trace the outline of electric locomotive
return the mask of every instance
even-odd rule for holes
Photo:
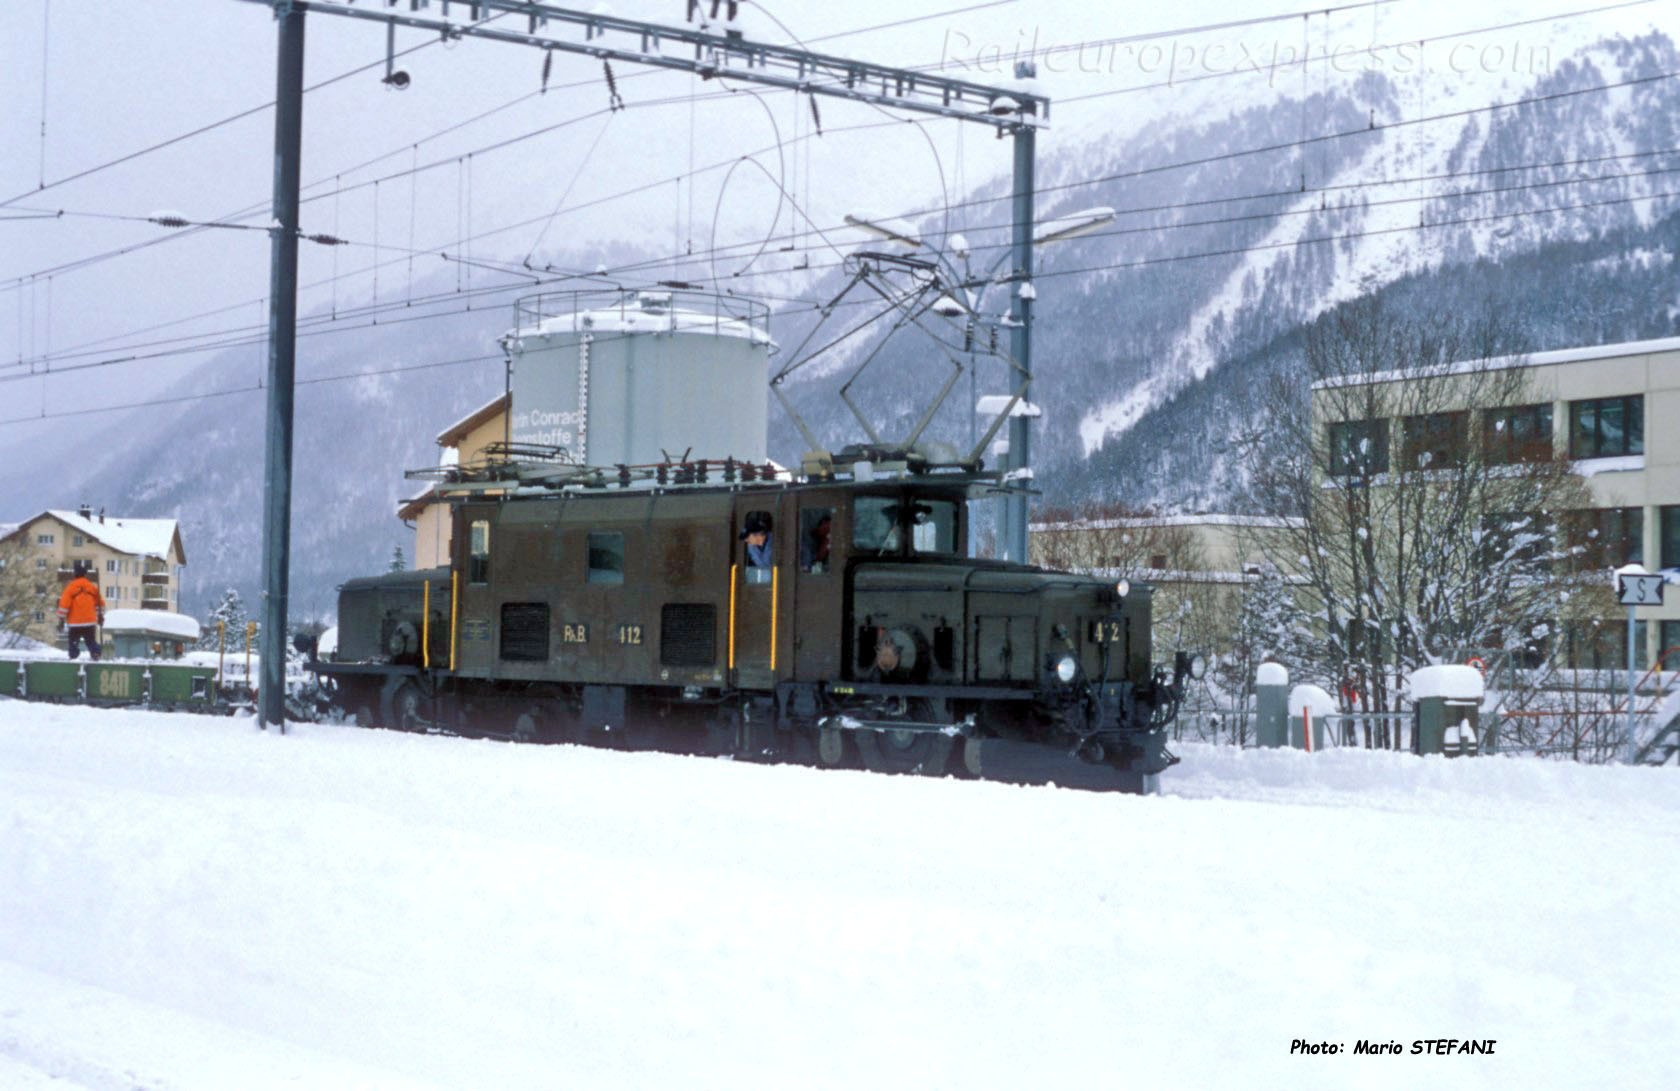
[[[893,452],[852,450],[799,476],[732,462],[662,467],[645,481],[595,472],[570,474],[511,459],[489,474],[454,470],[434,498],[450,506],[452,552],[447,567],[353,579],[339,591],[339,644],[332,661],[315,663],[343,712],[363,724],[868,768],[1145,792],[1176,759],[1165,745],[1186,676],[1199,673],[1199,658],[1179,653],[1170,667],[1152,659],[1150,588],[969,556],[970,502],[998,495],[998,478]]]

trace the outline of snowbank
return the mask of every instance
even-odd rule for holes
[[[1315,720],[1336,714],[1339,710],[1337,703],[1333,697],[1320,687],[1310,684],[1296,685],[1291,691],[1288,704],[1290,715],[1298,718],[1304,710],[1310,710]]]
[[[0,718],[0,1086],[26,1086],[33,1071],[89,1087],[692,1088],[1108,1087],[1118,1079],[1148,1087],[1666,1087],[1680,950],[1628,938],[1667,934],[1680,893],[1680,869],[1649,866],[1674,854],[1680,809],[1671,771],[1482,758],[1456,761],[1370,751],[1237,751],[1185,743],[1162,798],[1129,797],[298,725],[285,737],[257,732],[251,721],[10,703]],[[1368,1037],[1495,1039],[1494,1056],[1354,1057],[1353,1044]],[[1342,1043],[1338,1056],[1290,1057],[1296,1037]]]

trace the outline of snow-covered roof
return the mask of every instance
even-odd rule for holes
[[[1667,338],[1572,348],[1456,362],[1442,366],[1421,366],[1416,368],[1337,377],[1316,382],[1311,387],[1316,390],[1389,382],[1401,380],[1431,378],[1519,368],[1563,364],[1680,351],[1680,337]]]
[[[75,511],[51,509],[44,514],[59,520],[71,528],[120,552],[132,555],[166,558],[178,535],[178,521],[174,519],[140,519],[115,517],[83,516]],[[181,561],[185,561],[183,546]]]
[[[161,635],[189,641],[196,641],[200,635],[200,624],[190,616],[165,611],[137,609],[116,609],[106,611],[104,625],[106,630],[116,632],[138,632],[150,635]]]
[[[1053,522],[1036,522],[1028,524],[1031,531],[1070,531],[1205,525],[1256,528],[1284,529],[1304,527],[1304,519],[1291,517],[1252,516],[1210,513],[1204,514],[1114,517]]]
[[[1257,685],[1267,685],[1280,686],[1288,684],[1288,671],[1283,665],[1273,662],[1265,662],[1258,665],[1255,681]]]

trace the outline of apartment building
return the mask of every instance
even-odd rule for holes
[[[77,510],[48,510],[17,525],[0,539],[22,547],[15,563],[36,574],[37,605],[27,614],[25,636],[48,644],[58,641],[56,603],[78,560],[85,563],[111,609],[146,609],[178,612],[181,583],[186,559],[176,519],[139,519],[108,516],[85,505]]]
[[[1591,502],[1583,509],[1543,513],[1548,528],[1584,580],[1631,562],[1665,572],[1670,581],[1663,606],[1639,608],[1635,636],[1638,661],[1648,665],[1663,651],[1680,646],[1680,426],[1680,338],[1576,348],[1468,362],[1417,372],[1395,372],[1320,382],[1313,387],[1314,423],[1328,443],[1328,477],[1355,473],[1376,481],[1390,469],[1453,465],[1474,443],[1491,466],[1562,457],[1585,481]],[[1612,669],[1625,665],[1625,614],[1565,630],[1551,652],[1569,666]],[[1407,405],[1401,386],[1428,382],[1436,392],[1427,413],[1389,418],[1349,418],[1350,388],[1387,387],[1369,404]],[[1477,404],[1477,394],[1494,389],[1522,391],[1518,403]],[[1521,371],[1521,385],[1485,382],[1489,375]]]

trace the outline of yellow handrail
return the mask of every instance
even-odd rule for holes
[[[423,667],[429,670],[430,666],[429,651],[430,586],[430,581],[426,579],[423,583],[422,653],[423,661]]]
[[[778,588],[779,568],[772,566],[772,587],[769,666],[773,674],[776,668],[777,647],[778,599]]]
[[[732,672],[735,668],[736,605],[736,594],[739,565],[731,564],[728,629],[728,669]]]
[[[451,575],[451,609],[450,632],[450,651],[449,660],[451,673],[456,670],[456,635],[458,627],[457,615],[458,593],[458,571],[452,570]]]

